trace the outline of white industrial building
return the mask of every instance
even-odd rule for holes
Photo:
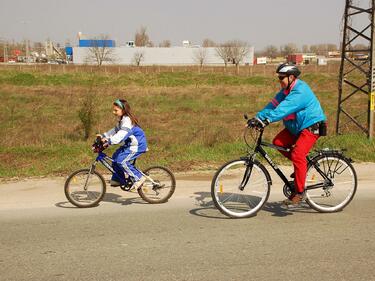
[[[135,57],[139,56],[139,54],[144,54],[139,65],[199,65],[199,57],[204,57],[203,65],[224,65],[223,59],[217,55],[216,48],[212,47],[207,48],[199,47],[170,47],[166,48],[160,47],[125,47],[115,47],[111,48],[112,52],[111,57],[113,58],[113,62],[103,62],[103,64],[110,64],[133,65],[135,64]],[[95,61],[88,61],[87,57],[90,57],[90,48],[86,47],[73,47],[73,63],[78,64],[95,64]],[[254,47],[249,47],[249,51],[241,63],[243,65],[252,65],[254,58]]]

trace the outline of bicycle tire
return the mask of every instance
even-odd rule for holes
[[[95,176],[96,180],[96,184],[95,189],[93,184],[92,177],[90,181],[86,191],[84,188],[85,180],[90,172],[90,169],[82,169],[76,171],[69,175],[65,183],[64,188],[65,195],[69,202],[75,206],[81,208],[87,208],[95,206],[102,200],[106,192],[106,184],[104,179],[102,175],[95,171],[91,172],[91,177]],[[78,184],[73,185],[72,181],[76,180],[76,177],[81,174],[83,177],[81,182],[84,185]],[[86,193],[86,201],[84,196]]]
[[[211,185],[211,196],[216,207],[222,214],[232,218],[245,218],[255,216],[260,209],[264,206],[268,199],[270,192],[271,179],[269,174],[265,167],[258,161],[251,162],[252,166],[251,174],[248,182],[243,190],[240,190],[240,186],[245,174],[248,162],[244,160],[237,159],[226,163],[218,169],[213,178]],[[261,180],[254,180],[259,176]]]
[[[167,202],[173,194],[175,190],[176,185],[176,181],[174,176],[172,172],[167,168],[160,166],[153,166],[144,170],[143,173],[148,177],[144,183],[137,191],[141,198],[145,201],[151,204],[158,204]]]
[[[319,155],[313,159],[308,168],[306,180],[306,202],[310,207],[319,212],[326,213],[331,213],[343,210],[353,199],[357,189],[357,177],[355,169],[347,158],[343,155],[332,153]],[[323,182],[323,178],[315,168],[312,163],[320,165],[318,166],[326,176],[330,178],[334,185],[332,187],[328,187],[313,189],[309,189],[308,183],[316,184]]]

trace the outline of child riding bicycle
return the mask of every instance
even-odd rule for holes
[[[304,192],[307,169],[307,165],[306,156],[317,141],[320,135],[325,135],[326,125],[325,123],[326,117],[318,100],[308,85],[303,81],[297,78],[301,72],[295,65],[287,63],[279,65],[276,71],[281,87],[281,89],[266,107],[255,115],[257,116],[248,122],[259,122],[263,127],[273,122],[276,122],[282,119],[286,128],[277,134],[273,141],[274,145],[291,148],[290,152],[284,151],[279,151],[294,163],[294,174],[291,175],[294,179],[295,192],[283,203],[288,204],[299,204],[304,198]]]
[[[113,159],[113,168],[116,172],[112,177],[110,182],[111,186],[120,186],[125,180],[124,170],[130,176],[134,178],[134,187],[137,188],[141,187],[146,179],[138,169],[133,164],[135,159],[148,150],[145,134],[139,125],[137,119],[132,112],[129,103],[123,99],[116,99],[113,104],[113,114],[118,118],[118,122],[114,128],[99,136],[101,137],[105,147],[117,144],[122,144],[122,146],[115,151],[112,157]],[[119,176],[124,178],[118,178]]]

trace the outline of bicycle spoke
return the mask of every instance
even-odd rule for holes
[[[174,192],[176,183],[174,176],[171,171],[166,168],[159,166],[155,166],[147,169],[142,172],[146,175],[147,180],[143,186],[143,187],[137,190],[142,199],[149,203],[163,203],[167,201],[171,197]]]
[[[73,204],[78,207],[90,207],[96,205],[103,197],[105,193],[105,184],[104,180],[96,171],[89,173],[89,169],[84,169],[76,172],[69,176],[65,184],[64,188],[65,194],[68,200]]]
[[[222,200],[221,201],[222,204],[226,203],[228,200],[232,198],[235,194],[230,194],[226,199]]]
[[[306,187],[307,191],[307,203],[313,208],[321,212],[334,212],[342,209],[351,201],[355,193],[357,184],[356,175],[354,170],[344,157],[334,155],[330,156],[325,156],[317,159],[317,163],[310,167],[307,174],[307,178],[306,182],[310,182],[308,179],[313,178],[316,171],[315,165],[323,168],[322,171],[329,180],[331,181],[329,185],[325,184],[326,180],[322,181],[322,183],[317,183],[314,185],[309,185]]]
[[[262,169],[260,168],[258,163],[253,163],[251,176],[242,191],[240,188],[240,184],[244,177],[245,172],[247,168],[245,161],[241,160],[230,162],[219,170],[215,176],[212,183],[212,196],[215,204],[218,209],[225,214],[234,217],[247,217],[253,215],[261,208],[268,198],[269,192],[269,185],[266,177]]]

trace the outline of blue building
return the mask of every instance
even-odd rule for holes
[[[113,40],[108,40],[90,39],[80,39],[79,42],[79,47],[116,47],[115,45],[115,41]]]

